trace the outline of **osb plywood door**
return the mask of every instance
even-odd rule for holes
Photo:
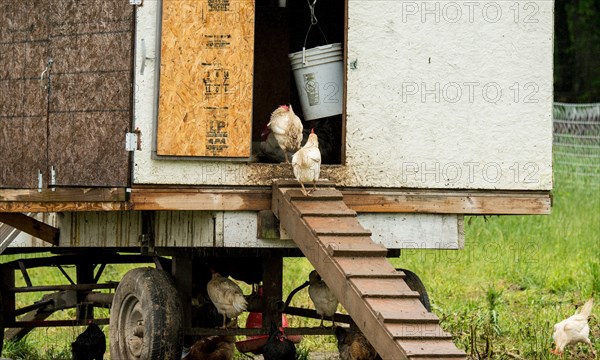
[[[128,1],[116,0],[96,0],[83,2],[74,0],[54,0],[48,15],[51,26],[49,53],[53,61],[50,86],[48,143],[49,165],[56,171],[56,186],[128,186],[129,155],[124,146],[125,134],[129,131],[131,122],[132,60],[133,7]]]
[[[47,2],[39,1],[9,1],[1,0],[0,5],[0,188],[36,188],[38,184],[38,174],[45,172],[46,166],[47,92],[40,78],[47,60],[48,33],[47,24],[44,20]]]
[[[250,157],[251,147],[252,113],[252,83],[254,40],[254,0],[179,0],[181,1],[163,1],[162,14],[160,82],[156,150],[157,155],[238,158]]]

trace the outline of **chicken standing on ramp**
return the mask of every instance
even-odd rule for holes
[[[292,156],[292,164],[294,176],[299,182],[302,188],[302,192],[306,197],[312,191],[316,190],[316,182],[318,181],[320,173],[321,157],[317,135],[312,130],[305,145]],[[313,188],[310,192],[305,189],[304,184],[306,182],[313,182]]]
[[[308,288],[309,295],[313,303],[314,303],[317,314],[321,315],[321,321],[320,326],[323,327],[323,322],[325,315],[332,318],[333,326],[335,326],[335,322],[333,318],[338,306],[338,301],[333,293],[315,270],[313,270],[309,275],[309,282],[310,284]]]
[[[553,337],[556,347],[552,351],[553,354],[561,356],[564,350],[567,345],[574,344],[581,342],[589,345],[592,353],[596,356],[593,346],[589,338],[590,329],[588,323],[588,318],[590,317],[593,305],[593,298],[591,298],[573,315],[566,319],[554,325],[554,332]]]
[[[301,148],[303,126],[299,117],[294,113],[291,105],[282,105],[272,112],[270,120],[267,125],[271,130],[277,142],[283,151],[286,163],[289,163],[288,152],[294,152]]]
[[[247,309],[247,302],[240,287],[231,280],[220,275],[219,273],[213,272],[211,280],[207,284],[207,291],[210,299],[217,309],[218,313],[223,316],[223,323],[222,327],[226,329],[226,317],[235,318]]]

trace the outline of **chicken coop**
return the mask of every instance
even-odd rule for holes
[[[315,310],[290,307],[282,291],[284,257],[307,257],[349,315],[336,313],[335,320],[361,329],[383,360],[466,358],[421,300],[424,291],[410,271],[395,270],[387,258],[400,256],[402,249],[460,250],[464,246],[463,215],[549,214],[551,207],[552,173],[552,100],[553,2],[498,2],[315,0],[55,0],[51,1],[3,1],[0,5],[0,308],[0,339],[17,339],[37,327],[72,326],[93,322],[110,325],[110,350],[112,359],[177,359],[195,337],[210,335],[267,335],[270,324],[284,314],[320,319]],[[318,136],[322,160],[317,190],[305,197],[267,127],[272,112],[282,104],[290,105],[303,122],[305,138],[312,129]],[[262,323],[252,328],[219,329],[208,317],[206,289],[212,270],[239,281],[262,286],[262,296],[248,295],[248,311],[262,314]],[[38,285],[29,276],[28,269],[75,266],[77,276],[67,285]],[[140,264],[116,283],[98,281],[108,264]],[[289,328],[287,335],[334,334],[334,328]],[[30,291],[42,294],[36,303],[18,308],[16,296]],[[70,320],[48,319],[55,311],[76,308],[76,317]],[[16,231],[36,239],[23,245],[11,246]],[[110,307],[110,319],[94,318],[94,307]]]

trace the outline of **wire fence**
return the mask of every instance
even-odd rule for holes
[[[565,181],[571,183],[579,183],[596,186],[600,185],[600,103],[580,104],[572,104],[555,102],[553,108],[553,154],[555,181]]]

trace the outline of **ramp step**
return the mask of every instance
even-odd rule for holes
[[[465,353],[457,349],[455,345],[450,341],[439,339],[401,339],[396,341],[404,350],[410,359],[438,358],[451,357],[457,357],[461,356],[464,360]]]
[[[371,258],[338,257],[340,258],[334,258],[335,261],[342,270],[347,278],[358,277],[368,277],[372,279],[381,278],[403,278],[403,274],[397,272],[393,266],[383,257]]]
[[[393,299],[385,298],[365,298],[365,300],[371,309],[376,313],[381,313],[386,315],[391,312],[404,313],[402,312],[411,313],[417,313],[421,312],[426,311],[419,299],[416,298],[404,299],[401,301],[397,301]]]
[[[427,324],[417,323],[406,323],[400,324],[397,323],[385,325],[395,339],[412,340],[422,339],[439,340],[449,340],[453,337],[448,333],[442,330],[438,324],[431,323]]]
[[[305,202],[312,201],[337,200],[342,200],[343,196],[340,192],[334,189],[319,189],[309,194],[308,196],[304,195],[300,189],[288,189],[285,193],[286,198],[293,201],[296,200],[307,201]]]
[[[375,244],[371,243],[371,244],[350,245],[346,244],[328,244],[327,251],[330,256],[337,257],[355,257],[359,256],[368,257],[383,257],[387,256],[387,248],[380,244]]]
[[[304,216],[351,216],[353,217],[357,215],[356,211],[350,209],[341,201],[305,201],[299,200],[295,202],[296,209]]]
[[[319,237],[321,243],[327,246],[331,245],[332,246],[342,247],[345,246],[363,246],[370,245],[374,244],[369,236],[355,236],[333,235],[323,235]]]
[[[398,323],[415,323],[415,322],[423,324],[439,324],[439,318],[433,313],[425,311],[419,312],[393,312],[383,309],[378,312],[378,318],[381,322],[393,324]]]
[[[303,218],[307,224],[317,236],[325,235],[327,236],[331,235],[356,236],[370,236],[371,232],[363,227],[355,218],[343,217],[323,217],[307,216]]]
[[[384,292],[389,293],[394,291],[398,291],[405,292],[412,291],[408,285],[403,281],[398,281],[398,278],[382,278],[365,277],[361,278],[349,278],[350,283],[360,291],[366,293],[371,293]]]
[[[377,291],[370,293],[361,292],[361,296],[365,298],[387,298],[400,299],[415,298],[419,299],[420,297],[419,293],[415,291],[409,290],[411,291],[404,291],[397,290],[388,292],[382,291]]]

